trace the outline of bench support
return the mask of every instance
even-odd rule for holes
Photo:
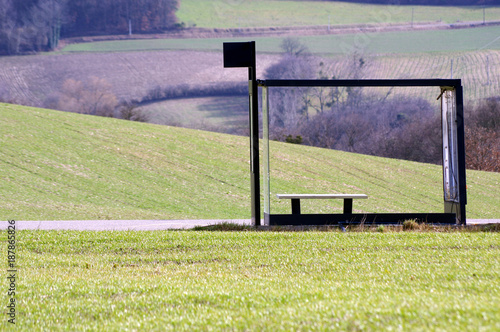
[[[345,199],[344,200],[344,214],[352,214],[353,203],[353,199],[351,198],[347,198]]]
[[[291,199],[291,202],[292,214],[301,214],[300,203],[300,199],[296,198],[292,198],[294,199]]]
[[[343,214],[349,215],[353,213],[353,199],[365,199],[369,196],[362,194],[277,194],[277,198],[282,199],[291,199],[292,215],[301,215],[300,200],[303,199],[344,199],[343,210]]]
[[[345,198],[344,200],[343,213],[346,214],[352,214],[353,204],[353,199],[351,198]],[[292,198],[291,201],[292,214],[301,214],[300,202],[300,198]]]

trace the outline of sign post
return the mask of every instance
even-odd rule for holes
[[[258,110],[258,88],[256,76],[256,62],[255,41],[249,42],[232,42],[223,44],[224,68],[236,68],[247,67],[249,79],[249,116],[250,138],[250,164],[251,186],[251,219],[254,226],[261,226],[260,198],[259,149],[259,133]]]

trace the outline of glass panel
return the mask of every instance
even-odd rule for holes
[[[443,173],[444,201],[459,202],[458,187],[458,157],[456,109],[456,94],[454,89],[445,89],[442,95],[442,124],[443,146]]]
[[[264,170],[263,174],[264,180],[264,215],[270,214],[270,173],[269,138],[269,108],[268,91],[268,87],[262,87],[262,97],[263,131],[263,148],[264,152],[263,159],[263,166]]]

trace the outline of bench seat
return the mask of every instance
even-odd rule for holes
[[[369,197],[364,194],[277,194],[277,199],[291,199],[292,210],[292,214],[300,214],[300,199],[344,199],[344,214],[352,214],[352,205],[353,199],[366,199]]]

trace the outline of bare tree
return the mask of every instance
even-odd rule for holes
[[[18,54],[20,50],[21,45],[23,41],[24,33],[22,26],[19,25],[16,18],[16,15],[13,15],[14,9],[11,2],[8,0],[0,0],[0,30],[2,45],[7,54]]]
[[[484,101],[478,105],[470,112],[466,122],[465,142],[466,144],[466,160],[467,168],[478,170],[500,172],[500,99],[491,98]]]
[[[340,96],[340,91],[339,87],[314,87],[309,90],[307,102],[309,107],[313,108],[316,112],[321,113],[331,109],[335,103],[338,103]],[[336,77],[331,72],[331,68],[325,68],[325,64],[321,61],[319,64],[319,71],[317,75],[318,79],[335,79]]]
[[[323,112],[313,117],[301,127],[300,132],[304,138],[305,144],[353,152],[425,162],[439,163],[441,156],[441,138],[439,120],[430,104],[424,100],[397,96],[390,99],[379,98],[379,96],[363,96],[363,101],[359,107],[353,108],[344,103],[341,108],[332,112]]]
[[[283,38],[282,44],[281,42],[280,46],[283,51],[285,55],[298,56],[303,56],[308,54],[309,52],[307,46],[299,41],[299,39],[292,37],[288,37],[284,39]]]
[[[465,132],[466,146],[466,162],[467,168],[477,170],[500,172],[500,134],[490,129],[478,126],[474,126],[472,127],[467,127]]]
[[[24,19],[24,26],[28,28],[30,43],[36,50],[47,49],[51,50],[57,47],[61,33],[61,28],[66,19],[67,4],[68,0],[39,0],[31,9]]]
[[[120,118],[127,120],[142,122],[147,122],[148,118],[146,114],[142,111],[138,109],[137,108],[137,104],[133,102],[129,101],[123,101],[119,104],[118,109],[118,113]]]
[[[62,91],[58,104],[58,109],[68,111],[86,114],[112,117],[117,106],[117,99],[111,90],[111,85],[104,79],[96,77],[91,77],[90,81],[86,84],[82,82],[71,79],[66,80],[63,84]]]
[[[293,134],[295,135],[300,122],[308,117],[308,100],[306,96],[307,88],[292,87],[294,88],[274,88],[270,90],[270,101],[271,107],[270,126],[277,135],[276,139],[284,139],[288,135]],[[282,44],[282,48],[284,52],[279,62],[269,67],[266,71],[265,76],[269,79],[307,79],[313,77],[313,68],[311,62],[311,57],[307,55],[307,48],[297,40],[290,38],[286,38]]]

